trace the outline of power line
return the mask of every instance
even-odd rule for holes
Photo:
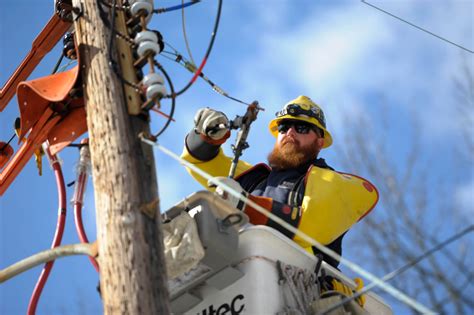
[[[418,26],[393,14],[382,9],[378,7],[363,0],[361,0],[361,2],[374,8],[401,21],[424,32],[429,34],[439,39],[451,44],[471,53],[474,53],[474,51],[468,49],[462,46],[451,41],[436,34]]]
[[[384,281],[388,281],[399,275],[409,269],[437,251],[440,250],[446,246],[451,243],[474,230],[474,224],[469,226],[460,232],[453,235],[442,242],[438,243],[438,244],[422,254],[408,263],[385,275],[382,279]],[[351,301],[359,297],[373,289],[376,286],[372,283],[353,295],[344,299],[321,312],[321,314],[326,314]]]

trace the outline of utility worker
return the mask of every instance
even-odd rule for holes
[[[269,123],[269,130],[276,139],[275,146],[268,156],[268,165],[262,163],[254,166],[242,161],[237,164],[235,180],[226,178],[225,183],[239,191],[243,191],[250,199],[322,244],[340,254],[342,253],[341,244],[342,239],[348,229],[368,213],[378,201],[378,193],[374,186],[364,179],[357,176],[334,171],[322,158],[318,158],[320,150],[329,147],[332,143],[332,137],[327,129],[324,114],[320,107],[306,96],[300,96],[285,105],[282,110],[276,113],[276,118]],[[228,118],[221,112],[204,107],[196,113],[194,129],[186,136],[183,158],[215,177],[226,176],[230,170],[231,158],[224,155],[221,146],[230,135]],[[248,215],[251,223],[269,226],[276,229],[313,254],[320,253],[317,249],[296,235],[286,230],[259,212],[220,190],[222,196]],[[207,180],[188,169],[194,178],[207,188]],[[336,268],[339,262],[323,253],[323,259]]]

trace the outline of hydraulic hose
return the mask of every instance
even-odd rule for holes
[[[89,243],[89,241],[84,228],[82,217],[83,198],[90,168],[90,154],[88,144],[88,138],[81,141],[80,155],[79,162],[77,168],[77,175],[74,196],[73,200],[74,216],[76,228],[77,233],[81,243]],[[99,266],[97,262],[94,258],[89,256],[90,260],[97,272],[99,272]]]
[[[49,144],[43,144],[43,149],[55,174],[58,193],[58,201],[59,205],[58,210],[58,219],[56,227],[56,230],[51,247],[52,248],[58,247],[61,243],[63,235],[65,223],[67,206],[66,197],[66,191],[64,179],[60,163],[56,155],[52,155],[49,149]],[[54,263],[54,261],[50,261],[45,264],[34,289],[28,306],[27,315],[34,315],[41,293],[48,278]]]

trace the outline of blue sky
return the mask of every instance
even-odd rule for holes
[[[423,151],[436,153],[454,150],[461,133],[458,115],[453,110],[452,80],[459,74],[464,62],[473,70],[474,62],[472,54],[393,18],[359,1],[257,1],[224,1],[221,22],[214,47],[204,71],[207,76],[230,94],[248,102],[258,100],[265,109],[252,127],[249,143],[251,147],[244,154],[244,159],[252,163],[264,161],[275,140],[267,131],[268,123],[284,103],[302,94],[310,96],[324,108],[330,130],[336,143],[347,133],[342,116],[365,117],[374,131],[385,127],[377,115],[386,112],[392,132],[386,140],[388,146],[395,147],[401,159],[409,146],[412,132],[419,132]],[[44,159],[44,174],[39,178],[33,159],[0,199],[0,269],[50,246],[55,230],[57,210],[57,195],[53,175]],[[43,292],[37,313],[58,314],[101,313],[101,304],[96,290],[98,276],[85,257],[71,257],[57,261]],[[372,1],[369,2],[470,50],[474,50],[474,5],[472,1]],[[52,14],[52,1],[14,0],[0,0],[0,81],[2,85],[27,53],[33,40]],[[191,89],[177,100],[176,119],[160,139],[160,143],[175,152],[181,153],[184,136],[193,126],[193,116],[198,108],[208,106],[224,111],[230,118],[244,113],[245,107],[220,96],[202,81],[198,81]],[[177,162],[155,151],[162,211],[194,191],[201,189]],[[194,59],[199,63],[207,47],[217,7],[215,1],[207,1],[186,9],[187,31]],[[0,314],[21,314],[26,312],[28,301],[42,266],[7,281],[0,288]],[[168,43],[187,56],[181,29],[181,12],[175,12],[154,16],[149,27],[160,31]],[[463,177],[453,184],[456,201],[469,219],[473,217],[474,176],[472,158]],[[7,141],[12,134],[13,120],[19,115],[15,98],[0,115],[0,140]],[[84,221],[90,239],[95,239],[93,188],[90,182],[85,196]],[[60,153],[66,182],[74,181],[74,169],[78,154],[77,149],[66,149]],[[158,56],[179,89],[190,79],[190,74],[176,64]],[[62,48],[56,46],[30,78],[47,75],[52,69]],[[77,243],[71,207],[69,208],[63,244]],[[329,148],[321,154],[333,166],[340,170],[340,163],[334,149]],[[451,161],[441,153],[432,166],[441,174],[452,170],[440,167]],[[162,117],[152,116],[152,130],[158,130],[165,121]],[[178,5],[181,1],[159,1],[164,6]],[[163,111],[169,111],[169,103],[163,102]],[[73,189],[68,187],[68,200],[72,197]],[[417,130],[413,130],[412,119],[417,121]],[[229,142],[224,147],[230,153]],[[382,98],[386,107],[380,107]]]

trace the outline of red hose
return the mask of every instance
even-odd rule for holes
[[[45,152],[48,156],[55,174],[58,192],[58,200],[59,204],[58,213],[58,219],[55,233],[51,248],[54,248],[60,246],[64,230],[66,215],[67,204],[66,199],[66,190],[61,166],[56,155],[50,155],[49,147],[45,147]],[[29,315],[34,315],[36,310],[37,304],[45,284],[48,278],[54,263],[54,260],[45,264],[31,296],[27,313]]]
[[[82,218],[82,203],[87,176],[86,171],[79,173],[77,184],[76,182],[77,187],[76,194],[74,197],[74,216],[76,228],[81,243],[89,243],[87,236],[84,229]],[[89,256],[90,260],[97,272],[99,272],[99,267],[96,260]]]

